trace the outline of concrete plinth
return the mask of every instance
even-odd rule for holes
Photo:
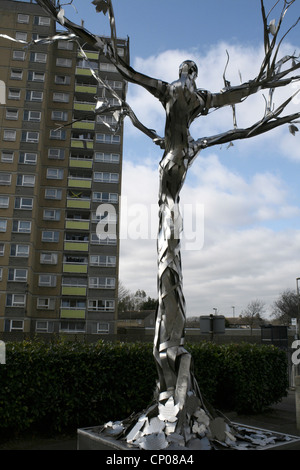
[[[135,451],[140,449],[127,443],[124,441],[112,438],[100,433],[102,426],[94,426],[96,427],[85,428],[77,430],[77,450],[94,450],[117,451]],[[282,440],[275,444],[270,444],[263,446],[258,446],[254,449],[243,449],[246,450],[300,450],[300,436],[296,436],[285,434],[280,434],[272,431],[272,436],[278,437]],[[270,433],[270,431],[264,429],[237,424],[237,426],[241,426],[249,432],[257,433],[258,432],[266,432]],[[233,450],[232,448],[228,449],[224,448],[224,450]],[[167,449],[163,450],[167,452]]]

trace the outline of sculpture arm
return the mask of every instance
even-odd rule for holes
[[[262,88],[261,84],[253,82],[248,82],[238,86],[236,86],[225,89],[218,93],[211,93],[211,99],[209,105],[210,108],[217,108],[229,105],[233,105],[242,102],[246,98],[252,94],[256,93]]]
[[[109,56],[110,60],[125,80],[132,83],[137,84],[143,87],[153,95],[161,101],[163,101],[168,85],[169,84],[161,80],[155,79],[136,71],[119,56],[114,54]]]

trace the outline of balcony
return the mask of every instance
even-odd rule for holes
[[[75,87],[75,92],[81,93],[94,94],[94,96],[97,92],[97,86],[90,85],[84,84],[76,84]]]
[[[81,220],[71,219],[67,219],[65,224],[65,228],[67,229],[84,230],[89,230],[90,223],[89,220]]]
[[[76,67],[75,74],[81,76],[79,75],[84,76],[91,76],[92,78],[92,73],[90,69],[82,67]]]
[[[79,241],[65,241],[64,244],[64,249],[65,251],[84,252],[88,252],[89,248],[89,242]]]
[[[86,286],[64,286],[63,284],[62,289],[62,295],[75,296],[86,296],[87,288]]]
[[[83,139],[76,139],[72,138],[71,141],[71,148],[76,148],[93,150],[94,146],[94,144],[93,140]]]
[[[94,112],[95,110],[96,103],[81,101],[74,101],[74,105],[73,108],[74,110],[83,111]]]
[[[68,198],[67,201],[67,208],[82,209],[90,209],[91,204],[91,200],[78,197],[79,198],[73,197],[75,198]]]
[[[61,318],[67,318],[84,319],[85,317],[85,309],[73,308],[61,308],[60,313]]]
[[[93,165],[93,160],[91,159],[86,159],[70,158],[69,163],[69,167],[72,168],[77,168],[92,169]]]
[[[95,122],[93,121],[84,120],[82,121],[75,122],[72,124],[72,128],[75,129],[79,129],[94,130],[95,126]]]
[[[98,60],[99,56],[99,52],[90,51],[89,53],[89,51],[85,51],[85,54],[88,59],[94,60]],[[78,52],[78,58],[83,58],[84,56],[80,53],[82,52]]]
[[[72,177],[68,177],[68,187],[73,188],[80,188],[91,189],[92,183],[92,179],[90,178],[84,178]]]
[[[77,263],[64,263],[63,266],[63,273],[72,273],[87,274],[88,269],[88,265],[87,264]]]

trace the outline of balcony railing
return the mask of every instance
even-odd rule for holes
[[[63,272],[66,273],[73,273],[86,274],[88,270],[88,264],[78,263],[65,263],[64,261],[63,266]]]
[[[92,179],[90,178],[69,177],[68,177],[68,187],[75,188],[85,188],[90,189],[92,185]]]
[[[92,169],[93,165],[93,160],[91,159],[82,159],[72,158],[72,156],[69,160],[69,167],[72,168],[81,168]]]
[[[64,244],[64,250],[67,251],[84,252],[88,252],[89,246],[89,242],[81,241],[65,241]]]
[[[86,310],[82,308],[62,307],[60,310],[60,314],[61,318],[73,318],[78,319],[78,318],[82,319],[86,317],[85,316]]]

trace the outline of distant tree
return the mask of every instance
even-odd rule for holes
[[[134,306],[132,296],[132,294],[129,289],[126,288],[120,280],[119,284],[118,297],[118,311],[121,312],[132,310],[134,310]]]
[[[288,289],[281,293],[278,299],[274,302],[272,315],[284,325],[288,325],[291,318],[298,318],[298,297],[296,291]]]
[[[258,326],[264,321],[263,316],[264,315],[265,303],[262,301],[257,299],[249,303],[244,311],[242,311],[242,317],[246,319],[250,327],[252,334],[252,331],[253,327]]]
[[[141,310],[156,310],[158,304],[158,300],[150,297],[149,295],[146,300],[141,304],[140,309]]]
[[[152,298],[148,296],[144,290],[138,289],[134,294],[128,289],[124,286],[122,282],[119,283],[118,302],[118,312],[134,311],[147,310],[152,310],[156,309],[157,304],[157,300]]]

